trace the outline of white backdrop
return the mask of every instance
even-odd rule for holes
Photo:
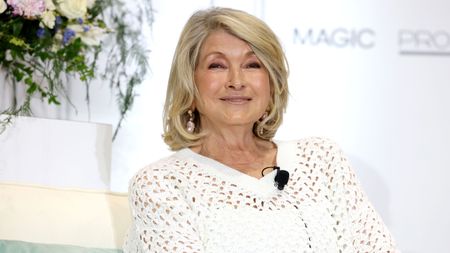
[[[140,95],[113,145],[111,190],[126,191],[129,178],[141,167],[170,153],[161,139],[162,127],[161,121],[163,101],[172,56],[181,28],[193,11],[213,5],[227,6],[245,10],[265,20],[279,36],[284,46],[290,65],[290,101],[284,124],[277,133],[276,139],[294,139],[312,135],[329,137],[337,141],[347,154],[371,200],[394,235],[402,251],[407,253],[450,252],[450,217],[449,183],[450,155],[448,150],[450,142],[450,73],[450,2],[442,0],[400,0],[358,1],[354,0],[316,1],[260,0],[238,1],[167,1],[153,0],[155,20],[148,42],[152,51],[150,57],[152,72],[147,82],[137,89]],[[92,93],[93,101],[91,112],[93,121],[115,123],[114,96],[105,91],[108,85],[99,83]],[[81,105],[77,114],[66,105],[58,109],[37,111],[37,116],[87,120],[87,114]],[[84,96],[82,88],[72,91],[80,94],[80,100],[74,102],[82,105]]]

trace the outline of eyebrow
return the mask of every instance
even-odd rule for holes
[[[219,51],[213,51],[209,53],[202,58],[206,59],[210,57],[210,56],[217,55],[224,56],[225,54],[223,52]],[[250,51],[246,52],[244,56],[255,56],[257,55],[253,52],[255,51],[249,50]]]

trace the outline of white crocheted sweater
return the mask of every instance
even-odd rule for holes
[[[309,138],[291,142],[274,142],[278,145],[277,165],[290,172],[290,179],[284,190],[278,190],[274,185],[275,170],[260,179],[249,176],[216,161],[200,155],[188,149],[184,149],[139,171],[132,180],[130,186],[130,201],[133,219],[124,247],[124,252],[200,252],[223,253],[305,252],[377,252],[397,252],[390,234],[363,192],[355,177],[354,173],[339,148],[331,141],[319,138]]]

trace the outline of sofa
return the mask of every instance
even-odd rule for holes
[[[118,253],[122,252],[121,248],[128,228],[130,226],[131,218],[126,194],[104,191],[60,188],[34,185],[0,182],[0,253],[51,253],[55,252],[74,253]]]

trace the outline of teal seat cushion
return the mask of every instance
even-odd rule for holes
[[[49,244],[35,243],[22,241],[6,240],[0,240],[0,252],[3,253],[123,253],[123,251],[119,249],[112,249],[94,248],[84,247],[69,245]]]

